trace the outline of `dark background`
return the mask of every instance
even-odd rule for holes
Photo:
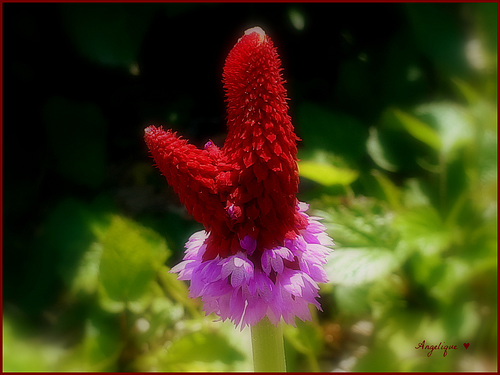
[[[244,30],[259,24],[272,37],[283,61],[293,116],[298,102],[313,101],[358,117],[366,129],[386,104],[400,104],[435,94],[432,69],[424,83],[410,94],[395,92],[401,77],[393,76],[388,83],[381,74],[388,75],[386,41],[406,31],[405,5],[371,4],[110,4],[8,4],[4,4],[4,150],[5,284],[5,299],[18,298],[19,290],[11,291],[10,286],[21,284],[8,281],[17,278],[37,250],[28,244],[47,212],[62,197],[75,194],[89,200],[106,191],[116,204],[132,215],[153,208],[151,199],[135,189],[138,176],[132,176],[134,166],[149,162],[148,153],[142,140],[144,129],[149,123],[177,128],[195,144],[202,145],[209,138],[215,138],[221,146],[225,130],[225,104],[221,80],[224,58]],[[303,11],[307,27],[302,33],[294,29],[287,15],[292,8]],[[405,60],[413,58],[425,65],[425,56],[404,56],[417,54],[409,47],[396,58]],[[370,55],[370,66],[364,68],[358,58],[361,53]],[[446,13],[458,13],[459,8],[442,6]],[[147,179],[161,180],[148,174]]]

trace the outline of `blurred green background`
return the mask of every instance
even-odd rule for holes
[[[152,123],[176,129],[201,147],[210,137],[221,147],[225,131],[225,104],[221,80],[224,58],[245,29],[259,24],[272,38],[282,59],[294,125],[302,141],[299,147],[301,182],[299,199],[311,203],[311,211],[322,217],[337,245],[326,266],[331,282],[321,286],[323,312],[314,314],[314,322],[285,329],[288,371],[496,371],[497,359],[497,3],[414,4],[3,4],[3,161],[3,371],[252,371],[249,330],[236,331],[230,323],[214,322],[214,316],[203,317],[200,301],[187,298],[187,286],[167,271],[182,258],[184,241],[201,226],[189,217],[152,162],[143,141],[143,129]],[[424,339],[428,345],[457,345],[447,352],[415,349]]]

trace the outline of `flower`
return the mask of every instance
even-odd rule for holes
[[[227,105],[228,135],[221,150],[210,140],[202,151],[173,132],[152,126],[145,128],[145,141],[157,165],[191,215],[204,226],[205,230],[192,235],[186,244],[184,260],[170,271],[179,274],[178,279],[190,281],[190,297],[201,297],[206,314],[215,313],[223,320],[229,319],[242,327],[255,324],[265,316],[275,325],[282,319],[287,323],[295,325],[294,317],[310,321],[309,303],[321,308],[318,300],[318,283],[328,282],[323,267],[332,241],[317,217],[306,215],[308,205],[297,201],[299,178],[297,164],[297,139],[290,118],[278,54],[271,40],[260,27],[255,27],[246,31],[230,52],[225,62],[223,76]]]

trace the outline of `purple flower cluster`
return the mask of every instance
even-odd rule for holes
[[[252,256],[256,249],[256,241],[247,236],[240,241],[241,251],[224,258],[218,257],[204,261],[202,259],[206,249],[207,232],[201,231],[192,235],[186,245],[186,253],[183,261],[170,271],[179,274],[179,280],[190,280],[190,298],[202,297],[206,314],[215,313],[223,320],[229,319],[242,328],[248,325],[253,325],[266,316],[275,326],[282,318],[286,323],[294,325],[296,316],[302,320],[312,320],[308,306],[311,303],[321,310],[318,298],[319,283],[324,283],[328,281],[323,267],[330,249],[326,247],[333,245],[332,239],[326,234],[324,225],[318,222],[321,218],[308,216],[305,212],[308,208],[308,204],[298,203],[297,211],[307,220],[307,226],[293,239],[285,239],[284,246],[263,250],[260,257]]]

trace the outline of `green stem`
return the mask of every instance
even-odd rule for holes
[[[252,343],[254,366],[254,372],[286,372],[284,351],[283,332],[281,323],[280,322],[276,328],[266,317],[251,328]]]

